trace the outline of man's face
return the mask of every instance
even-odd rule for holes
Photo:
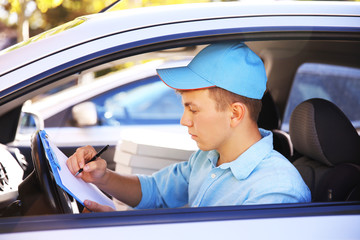
[[[216,101],[209,97],[209,91],[206,89],[203,90],[191,90],[182,92],[182,102],[184,106],[184,113],[181,119],[180,123],[184,126],[188,127],[188,131],[192,139],[196,141],[199,148],[204,151],[214,150],[219,150],[225,143],[230,132],[230,123],[231,115],[230,108],[223,111],[216,111]]]

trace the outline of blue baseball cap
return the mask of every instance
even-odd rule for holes
[[[200,51],[188,65],[184,67],[169,68],[163,69],[157,69],[157,73],[163,82],[170,87],[179,90],[192,90],[208,88],[216,86],[245,97],[256,99],[261,99],[266,89],[267,78],[264,65],[261,59],[249,48],[244,43],[234,42],[224,42],[210,45]]]

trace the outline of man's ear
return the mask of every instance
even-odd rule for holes
[[[234,102],[236,103],[231,104],[230,108],[231,114],[231,126],[235,127],[236,126],[242,121],[245,115],[246,107],[243,103],[238,102]]]

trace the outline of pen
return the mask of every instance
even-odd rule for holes
[[[89,160],[86,164],[96,160],[104,151],[106,151],[109,146],[110,145],[107,145],[104,147],[98,152],[97,153],[93,158]],[[83,171],[83,168],[81,168],[75,175],[75,177]]]

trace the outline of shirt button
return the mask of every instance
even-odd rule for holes
[[[216,176],[217,175],[213,173],[212,175],[211,173],[211,178],[213,178],[213,180]]]

